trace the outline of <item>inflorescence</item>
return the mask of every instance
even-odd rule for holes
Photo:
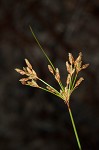
[[[88,64],[82,65],[82,54],[80,51],[79,55],[75,61],[74,58],[72,54],[70,52],[69,55],[69,61],[66,61],[66,67],[68,74],[66,80],[65,86],[64,87],[61,81],[59,69],[54,67],[51,62],[49,66],[48,64],[48,68],[50,72],[54,77],[60,86],[60,91],[57,90],[46,82],[40,78],[39,78],[37,74],[34,70],[32,66],[28,60],[26,58],[25,60],[27,67],[23,67],[23,70],[16,68],[15,70],[22,75],[28,76],[19,80],[23,85],[26,85],[38,88],[44,90],[53,94],[61,98],[67,105],[68,107],[69,105],[69,103],[70,97],[72,93],[80,84],[84,79],[85,78],[81,77],[78,80],[77,78],[78,74],[81,70],[85,69],[90,65]],[[37,82],[38,80],[45,84],[45,87],[43,87],[39,86]]]

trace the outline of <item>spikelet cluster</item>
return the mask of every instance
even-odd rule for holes
[[[81,77],[78,80],[77,77],[79,72],[84,69],[88,67],[89,64],[82,65],[82,53],[80,52],[76,60],[74,60],[73,54],[69,53],[68,57],[69,55],[69,61],[66,61],[66,69],[68,73],[66,80],[65,86],[64,87],[62,83],[61,82],[60,73],[58,68],[55,68],[54,70],[53,66],[49,65],[48,64],[48,68],[50,72],[54,77],[56,81],[57,81],[60,86],[60,91],[58,91],[53,87],[47,83],[37,76],[36,72],[33,70],[32,66],[28,60],[26,58],[25,60],[27,67],[23,67],[23,70],[19,69],[15,69],[16,71],[22,75],[28,76],[19,80],[23,85],[28,85],[34,87],[39,88],[46,91],[51,93],[59,97],[64,100],[64,101],[69,107],[69,102],[71,94],[80,84],[84,79],[85,78]],[[45,87],[41,87],[37,84],[37,80],[38,80],[45,84]]]
[[[25,60],[27,67],[23,67],[23,70],[17,68],[15,69],[19,74],[27,76],[28,77],[22,78],[19,80],[23,85],[30,85],[30,86],[39,88],[39,87],[36,81],[38,78],[36,73],[33,69],[31,64],[30,63],[26,58]]]

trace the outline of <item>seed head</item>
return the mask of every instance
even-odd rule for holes
[[[71,76],[69,73],[67,77],[66,84],[69,85],[70,84]]]
[[[38,80],[38,77],[35,71],[32,69],[32,74],[31,75],[32,79],[36,80],[37,78]]]
[[[32,69],[32,65],[30,63],[27,59],[25,59],[26,65],[27,63],[28,68]]]
[[[56,82],[60,82],[60,75],[59,70],[60,69],[56,68],[56,73],[55,71],[56,75],[55,73],[55,79],[58,81]]]
[[[50,66],[52,65],[48,65],[48,68],[50,72],[54,75],[54,71],[52,67]]]
[[[56,92],[52,87],[48,86],[46,87],[50,92],[55,93]]]
[[[69,63],[68,62],[67,60],[66,63],[67,70],[69,73],[70,75],[71,71],[71,68]]]
[[[72,77],[72,75],[75,71],[75,68],[71,67],[73,66],[69,64],[67,60],[66,63],[66,67],[68,72]]]
[[[19,74],[24,75],[25,75],[25,72],[22,70],[17,68],[15,69]]]
[[[32,70],[28,67],[26,67],[28,74],[32,74]]]
[[[82,76],[76,83],[74,88],[78,87],[80,84],[84,79]]]
[[[72,66],[74,63],[74,59],[72,54],[70,52],[69,55],[69,61]]]
[[[80,51],[79,55],[76,60],[75,63],[79,63],[81,61],[82,57],[82,53]]]
[[[28,78],[23,78],[19,80],[23,85],[26,85],[26,82],[30,79]]]
[[[86,69],[89,65],[90,64],[86,64],[82,66],[82,69]]]
[[[31,80],[33,81],[29,81],[28,80],[27,85],[34,87],[39,88],[39,85],[35,82],[37,81]]]
[[[68,74],[66,81],[66,85],[64,86],[62,85],[60,77],[60,73],[58,68],[54,69],[53,70],[54,66],[48,65],[48,70],[49,68],[50,73],[52,73],[59,84],[61,88],[60,91],[58,91],[51,86],[47,83],[38,77],[35,71],[36,70],[33,70],[32,66],[28,60],[26,58],[25,60],[27,67],[23,67],[23,70],[16,68],[15,70],[22,75],[26,75],[28,77],[24,78],[23,78],[19,80],[23,85],[27,85],[38,88],[42,89],[60,97],[61,97],[68,106],[69,108],[69,102],[71,94],[75,89],[75,88],[79,86],[82,81],[84,80],[82,76],[79,80],[77,80],[77,76],[79,72],[83,69],[87,68],[90,65],[88,64],[82,65],[82,54],[80,51],[79,55],[75,61],[74,58],[72,54],[71,53],[67,54],[69,55],[69,61],[70,62],[66,61],[66,66]],[[39,86],[36,81],[38,80],[45,84],[47,86],[44,88]]]

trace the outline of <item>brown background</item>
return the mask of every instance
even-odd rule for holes
[[[68,58],[68,52],[72,52],[76,58],[78,54],[82,50],[84,63],[90,63],[89,68],[82,72],[81,76],[84,76],[85,80],[79,88],[74,92],[70,102],[79,135],[83,150],[98,150],[99,144],[99,79],[99,5],[99,0],[24,0],[0,0],[0,150],[74,150],[78,149],[66,105],[62,101],[56,97],[39,90],[21,85],[17,80],[21,77],[14,70],[14,68],[19,67],[19,68],[25,65],[24,58],[28,58],[39,76],[52,85],[58,88],[56,83],[48,71],[47,66],[47,62],[34,40],[29,29],[29,25],[31,25],[41,43],[45,49],[46,52],[56,66],[60,69],[62,81],[65,82],[66,74],[65,62]]]

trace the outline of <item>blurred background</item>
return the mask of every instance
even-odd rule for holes
[[[72,95],[70,103],[83,150],[99,150],[99,85],[99,9],[99,0],[25,0],[0,0],[0,79],[1,77],[0,86],[0,150],[78,150],[77,144],[68,112],[67,107],[63,102],[63,101],[52,95],[34,88],[21,85],[18,80],[22,77],[14,71],[14,68],[20,68],[25,66],[24,58],[27,58],[31,63],[36,71],[40,77],[58,89],[57,84],[49,72],[47,68],[48,63],[32,36],[29,27],[30,24],[37,37],[48,55],[53,62],[55,66],[59,68],[60,70],[62,81],[65,83],[67,73],[66,70],[65,63],[68,58],[68,52],[71,52],[76,58],[81,50],[83,54],[83,63],[90,63],[89,67],[80,74],[85,78],[85,79],[78,89]]]

